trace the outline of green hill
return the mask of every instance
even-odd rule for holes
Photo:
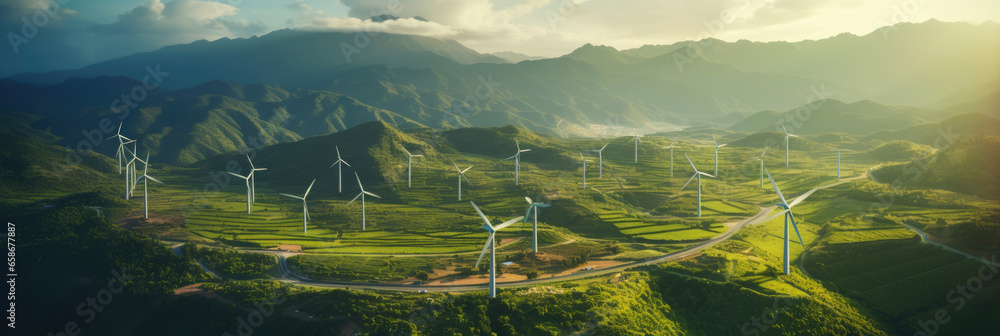
[[[981,113],[973,112],[955,116],[938,123],[922,124],[894,131],[890,130],[880,131],[864,137],[862,141],[879,140],[885,141],[900,140],[905,140],[938,148],[942,147],[961,138],[976,135],[1000,135],[1000,119],[994,118]]]
[[[866,155],[873,159],[881,162],[892,161],[906,161],[921,158],[935,152],[934,148],[924,145],[917,144],[903,140],[897,140],[884,144],[865,152]]]
[[[975,136],[962,139],[943,150],[932,156],[901,165],[888,166],[871,172],[878,180],[886,183],[901,179],[918,186],[950,190],[992,199],[1000,199],[1000,137],[992,136]]]
[[[54,195],[90,191],[108,191],[110,185],[117,185],[109,173],[117,170],[117,163],[105,156],[89,151],[76,151],[71,153],[63,147],[53,146],[36,137],[27,137],[14,134],[5,130],[0,130],[0,163],[0,193],[9,197],[16,195],[24,196],[25,191]]]
[[[728,143],[729,146],[736,147],[746,147],[761,148],[768,147],[783,150],[785,149],[784,139],[785,135],[780,132],[764,132],[752,134]],[[800,137],[791,137],[788,147],[792,150],[805,151],[814,151],[826,149],[827,147],[808,139]]]
[[[894,130],[928,122],[921,115],[926,112],[919,109],[881,104],[868,100],[864,100],[849,104],[835,99],[826,99],[810,103],[782,113],[767,111],[759,112],[730,127],[730,129],[740,131],[781,131],[781,124],[784,123],[790,133],[802,135],[807,134],[815,135],[827,133],[840,132],[857,135],[863,135],[882,130]]]

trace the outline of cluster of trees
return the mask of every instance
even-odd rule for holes
[[[272,255],[256,253],[245,253],[227,249],[221,249],[201,247],[189,242],[183,246],[184,255],[204,263],[208,268],[221,275],[229,278],[240,279],[251,279],[268,277],[267,273],[277,265],[277,259]]]

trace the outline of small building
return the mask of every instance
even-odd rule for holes
[[[300,245],[283,244],[279,244],[277,248],[277,249],[281,251],[294,252],[302,252],[302,246]]]

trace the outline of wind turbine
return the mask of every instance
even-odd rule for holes
[[[361,192],[351,201],[347,204],[348,206],[355,201],[360,197],[362,202],[361,201],[362,207],[362,228],[363,232],[366,228],[365,211],[365,195],[372,196],[372,197],[381,198],[381,197],[373,193],[364,190],[363,186],[356,172],[355,171],[356,178],[358,182]]]
[[[785,134],[784,143],[785,141],[786,147],[786,167],[790,166],[789,165],[789,149],[790,137],[799,137],[797,136],[789,133],[785,127],[782,122],[781,126]]]
[[[678,139],[679,138],[675,138],[672,142],[669,148],[670,150],[670,177],[673,177],[673,153],[674,145]]]
[[[524,220],[527,221],[527,217],[534,211],[533,235],[532,242],[532,246],[533,252],[538,253],[537,232],[537,223],[538,207],[549,207],[552,205],[541,203],[534,203],[531,198],[525,197],[525,199],[529,205]]]
[[[412,158],[415,157],[423,157],[423,155],[415,155],[411,153],[404,147],[403,146],[403,151],[407,154],[408,158],[407,167],[408,188],[411,187],[411,182],[412,162]],[[339,159],[339,154],[338,157]]]
[[[698,209],[697,211],[698,217],[701,217],[701,177],[702,175],[715,178],[715,176],[703,172],[699,172],[689,157],[685,153],[685,156],[691,165],[695,173],[682,187],[681,190],[682,190],[693,180],[697,177],[698,183],[698,196],[697,201]]]
[[[315,178],[310,184],[306,191],[304,195],[300,197],[298,196],[283,193],[279,193],[280,195],[291,198],[302,200],[303,208],[303,230],[304,234],[307,233],[307,229],[306,224],[309,218],[309,213],[308,213],[306,197],[307,197],[316,180]]]
[[[717,177],[718,175],[718,154],[719,148],[726,146],[728,144],[725,144],[719,145],[714,135],[713,136],[713,141],[715,145],[714,158],[714,162],[715,168],[714,173]]]
[[[144,218],[148,220],[148,189],[147,180],[151,180],[158,183],[163,184],[162,182],[148,175],[148,164],[149,154],[147,151],[147,156],[144,162],[144,170],[143,174],[136,179],[136,184],[140,181],[142,181],[144,185]]]
[[[251,188],[251,181],[250,183],[251,178],[249,176],[245,176],[231,172],[227,172],[228,174],[244,179],[246,182],[247,192],[246,190],[247,202],[247,213],[250,214],[251,212],[251,197],[252,199],[251,193],[252,195]],[[252,177],[252,173],[251,171],[251,175]]]
[[[789,240],[789,234],[788,225],[790,220],[801,244],[804,248],[804,243],[799,232],[794,216],[790,209],[818,190],[817,188],[812,189],[801,195],[795,199],[790,203],[786,201],[778,187],[768,171],[765,170],[781,202],[775,205],[784,210],[760,222],[766,222],[784,214],[784,230],[783,253],[783,271],[785,275],[789,274],[790,255]]]
[[[765,155],[769,147],[765,147],[765,148],[761,155],[756,159],[760,161],[760,177],[761,175],[760,181],[760,185],[763,190],[764,186],[764,163]]]
[[[470,166],[464,170],[462,170],[452,161],[453,164],[455,168],[458,173],[458,200],[461,201],[461,197],[462,195],[461,191],[462,181],[462,177],[466,177],[467,179],[467,176],[465,176],[465,172],[466,172],[474,166]]]
[[[129,200],[135,187],[136,176],[135,165],[135,161],[138,160],[146,164],[142,160],[137,157],[137,146],[138,145],[134,144],[134,148],[130,151],[126,146],[123,150],[123,155],[126,151],[133,157],[126,162],[125,169],[126,188],[125,199]]]
[[[490,253],[489,297],[496,298],[496,285],[495,270],[496,266],[495,259],[495,236],[496,232],[523,219],[525,217],[517,217],[494,227],[489,220],[475,204],[474,202],[470,202],[485,223],[485,224],[481,227],[489,232],[489,236],[479,257],[475,266],[478,270],[479,265],[488,248]]]
[[[637,163],[638,161],[638,145],[640,141],[640,135],[636,132],[638,131],[634,130],[635,154],[635,157],[634,162]]]
[[[105,140],[109,140],[116,137],[119,142],[119,146],[116,153],[116,157],[118,158],[119,170],[120,175],[122,171],[122,164],[124,153],[126,148],[124,146],[129,143],[135,142],[135,141],[121,135],[121,129],[124,122],[121,122],[116,134],[112,136],[105,139]]]
[[[255,202],[255,177],[256,171],[263,171],[268,169],[266,168],[255,168],[248,154],[246,155],[251,166],[251,173],[247,176],[250,180],[249,182],[250,192],[249,191],[250,198],[250,202]],[[249,209],[248,212],[249,214]]]
[[[606,143],[601,149],[597,150],[589,150],[587,151],[597,152],[599,155],[599,178],[602,178],[603,174],[603,150],[611,143]]]
[[[503,160],[504,161],[513,159],[515,162],[515,185],[518,185],[519,181],[519,168],[520,154],[524,152],[528,152],[532,149],[521,149],[518,142],[515,139],[515,143],[517,147],[517,151],[514,155]]]
[[[336,165],[338,166],[338,193],[342,192],[342,169],[343,165],[351,166],[347,162],[342,159],[339,150],[339,146],[335,146],[337,154],[337,160],[335,163],[331,164],[330,168]]]
[[[582,163],[582,170],[583,168],[582,175],[582,186],[584,190],[586,187],[586,159],[582,152],[583,151],[579,151],[581,157]]]
[[[844,151],[849,151],[851,150],[840,149],[831,150],[837,152],[837,178],[840,179],[841,177],[841,152]]]

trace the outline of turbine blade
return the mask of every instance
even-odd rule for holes
[[[759,223],[764,223],[772,220],[785,214],[789,210],[783,210],[763,220],[756,222]]]
[[[283,193],[279,193],[279,195],[291,198],[297,199],[304,200],[304,198],[299,196],[292,195]]]
[[[409,156],[413,156],[412,155],[406,148],[401,145],[400,144],[401,149]]]
[[[764,157],[764,156],[769,148],[770,147],[766,147],[760,156],[760,157]]]
[[[248,177],[240,175],[240,174],[233,173],[231,172],[227,172],[228,174],[244,179],[248,179]]]
[[[671,147],[673,147],[676,142],[677,142],[678,138],[675,138],[672,142],[670,146]]]
[[[380,198],[381,200],[381,197],[373,193],[367,191],[363,191],[363,193],[373,197]]]
[[[765,171],[776,192],[780,199],[782,203],[783,204],[787,206],[788,204],[782,194],[772,177],[767,169],[765,169]]]
[[[350,167],[352,166],[345,161],[341,159],[338,160],[343,163],[345,165],[349,167]]]
[[[302,197],[303,199],[307,197],[307,196],[311,190],[316,180],[317,179],[313,179],[306,191],[304,195]]]
[[[491,231],[494,231],[492,225],[488,219],[478,207],[474,202],[470,201],[470,202],[474,208],[481,218],[485,221],[486,225],[488,225]]]
[[[783,124],[782,122],[781,124],[780,124],[785,134],[787,135],[789,134],[787,130]]]
[[[525,218],[524,216],[521,216],[514,218],[503,223],[495,227],[495,231],[498,231],[511,225],[520,221]]]
[[[474,166],[470,166],[464,170],[461,171],[461,172],[464,176],[464,173],[471,169]]]
[[[698,171],[694,164],[693,165],[693,161],[689,158],[687,154],[685,154],[685,156],[696,173],[698,172]]]
[[[363,186],[357,173],[358,172],[355,172],[357,183],[358,181],[359,187],[362,191],[362,192],[364,191]]]
[[[698,174],[706,176],[713,178],[716,178],[716,176],[702,172],[698,172]]]
[[[814,188],[801,195],[788,204],[790,208],[805,200],[805,199],[818,190],[818,188]]]
[[[684,184],[680,190],[684,190],[686,186],[692,182],[698,175],[697,173],[696,173]]]
[[[475,267],[476,268],[478,269],[480,263],[485,255],[485,254],[491,245],[491,243],[494,238],[494,234],[492,233],[491,232],[478,259],[477,260]]]
[[[255,168],[252,162],[252,161],[249,156],[248,153],[245,153],[246,156],[250,165],[251,165],[251,169],[254,170]]]
[[[516,153],[515,155],[504,159],[501,161],[505,161],[514,159],[518,156]]]
[[[719,148],[727,146],[729,144],[721,144],[723,145],[718,145]]]
[[[602,147],[599,151],[603,152],[602,151],[611,143],[609,142],[607,143],[605,144],[607,145],[602,146]]]
[[[341,155],[339,151],[339,146],[335,145],[335,147],[337,155],[338,160],[342,159],[341,158]]]
[[[365,193],[362,193],[364,192],[360,193],[353,199],[347,204],[348,206],[354,202]]]
[[[797,227],[797,224],[794,215],[789,209],[788,214],[791,220],[792,225],[799,240],[801,245],[804,247],[804,243]]]
[[[162,184],[164,184],[164,183],[150,176],[144,174],[143,176],[148,179],[155,182]]]
[[[524,197],[527,202],[528,204],[529,202],[529,205],[533,203],[531,199],[528,197]]]

